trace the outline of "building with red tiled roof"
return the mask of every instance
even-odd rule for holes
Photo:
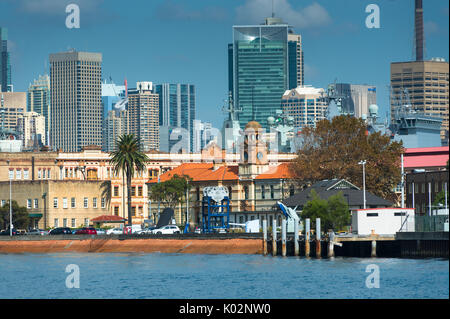
[[[289,163],[272,163],[258,164],[256,170],[246,170],[244,167],[249,165],[244,163],[236,164],[214,163],[185,163],[163,174],[159,178],[154,178],[148,181],[148,185],[151,193],[151,186],[159,182],[164,182],[169,180],[176,175],[189,177],[191,187],[189,197],[189,215],[192,216],[191,220],[191,224],[200,224],[201,216],[201,204],[203,196],[203,188],[209,186],[223,186],[227,188],[231,202],[231,222],[243,223],[249,220],[256,219],[262,220],[262,215],[271,221],[279,216],[273,208],[277,201],[292,195],[294,191],[292,176],[289,171]],[[178,207],[175,213],[175,217],[179,223],[184,223],[186,207]],[[258,171],[259,173],[254,176],[249,177],[248,172]]]

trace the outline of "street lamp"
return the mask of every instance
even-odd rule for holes
[[[12,231],[13,227],[12,220],[12,182],[13,174],[11,174],[11,170],[9,169],[10,161],[11,160],[7,160],[8,168],[9,185],[10,187],[10,199],[9,203],[10,213],[10,235],[12,238]]]
[[[363,206],[364,204],[363,208],[366,209],[366,200],[365,183],[365,168],[366,160],[365,160],[358,162],[358,164],[363,166]]]

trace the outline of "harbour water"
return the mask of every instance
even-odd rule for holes
[[[406,298],[410,299],[449,298],[449,259],[437,259],[352,258],[312,259],[293,257],[285,258],[255,255],[219,255],[167,254],[153,253],[149,254],[101,253],[57,253],[53,254],[0,254],[0,298],[5,299],[61,298],[156,299],[285,299],[322,298],[331,299]],[[72,272],[66,272],[66,266],[76,264],[79,270],[79,288],[66,288],[66,279]],[[368,288],[366,282],[371,274],[369,265],[376,265],[379,271],[379,288]]]

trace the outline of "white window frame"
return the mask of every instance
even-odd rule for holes
[[[93,208],[98,208],[97,198],[95,196],[93,199]]]
[[[37,209],[38,207],[39,209],[39,200],[36,198],[35,197],[33,204],[33,208]]]
[[[24,180],[28,180],[29,178],[29,171],[28,169],[24,169],[23,174],[23,178]]]
[[[58,218],[54,218],[54,225],[55,229],[57,227],[59,227],[59,222]]]
[[[71,200],[71,208],[76,208],[76,201],[75,197],[72,197]]]
[[[16,172],[16,179],[21,180],[22,178],[22,171],[21,169],[17,169]]]
[[[66,209],[68,208],[68,200],[65,196],[63,199],[63,208]],[[64,227],[66,227],[65,225]]]

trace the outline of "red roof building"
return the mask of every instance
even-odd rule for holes
[[[404,158],[404,167],[406,172],[410,172],[416,169],[424,169],[428,171],[445,169],[449,158],[449,146],[443,147],[416,148],[405,149]]]

